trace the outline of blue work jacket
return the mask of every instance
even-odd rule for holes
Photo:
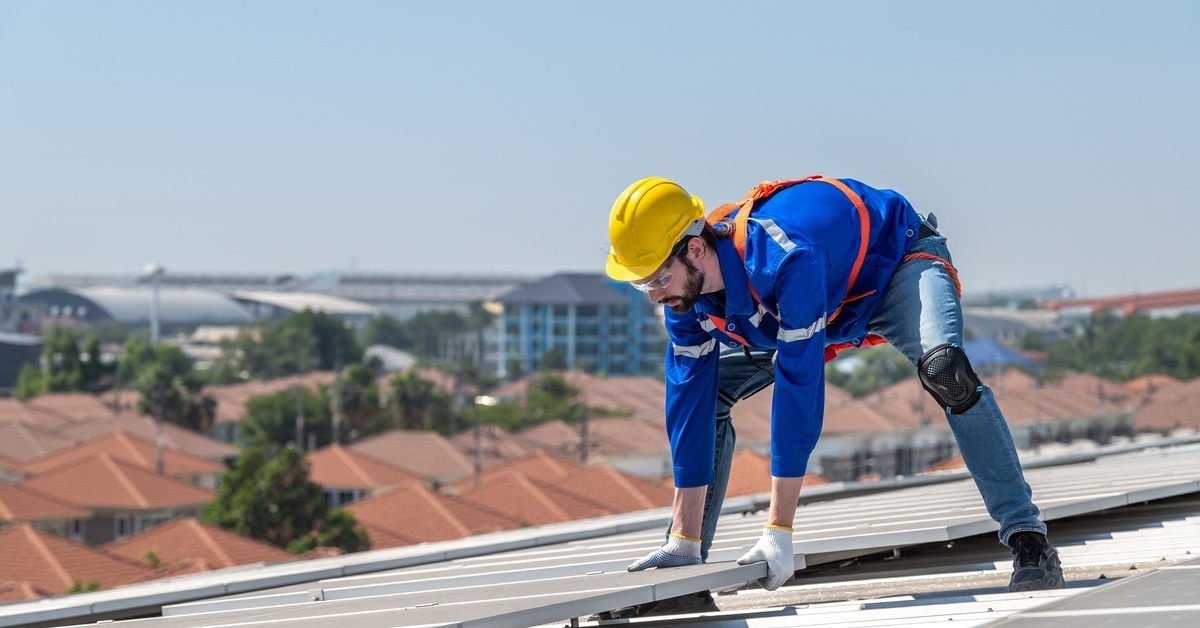
[[[720,345],[776,350],[771,435],[772,474],[776,477],[803,477],[823,424],[825,344],[849,342],[857,344],[866,336],[869,320],[879,307],[889,281],[918,235],[920,217],[905,198],[893,191],[875,189],[853,180],[841,180],[864,200],[870,219],[870,237],[866,255],[854,285],[848,292],[847,283],[860,248],[860,218],[852,201],[832,184],[813,181],[785,188],[755,205],[748,222],[743,261],[731,239],[717,239],[716,248],[724,284],[723,302],[719,293],[702,295],[692,310],[679,315],[666,308],[665,321],[670,342],[665,357],[666,399],[666,424],[671,447],[675,485],[680,488],[707,485],[714,480],[715,420]],[[748,287],[751,283],[761,302],[757,302]],[[828,320],[842,305],[833,322]]]

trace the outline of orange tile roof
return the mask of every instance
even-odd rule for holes
[[[73,422],[55,414],[48,413],[19,400],[11,398],[0,398],[0,423],[13,422],[36,426],[46,430],[56,430]]]
[[[841,434],[874,433],[891,430],[901,426],[895,424],[892,420],[880,413],[876,407],[861,400],[857,400],[827,412],[823,424],[823,434]]]
[[[946,459],[935,462],[927,466],[922,472],[926,473],[942,471],[951,471],[965,468],[965,463],[960,453]]]
[[[473,535],[518,528],[522,523],[502,514],[457,498],[441,495],[423,487],[406,486],[394,489],[345,506],[362,523],[384,529],[401,537],[423,542],[451,540]]]
[[[62,501],[51,495],[46,494],[29,487],[15,485],[0,481],[0,524],[28,522],[58,521],[91,517],[91,511],[74,504]]]
[[[74,461],[87,458],[97,453],[104,453],[147,469],[155,470],[157,462],[157,448],[155,442],[121,429],[117,429],[26,461],[19,467],[19,471],[26,474],[38,474]],[[171,477],[182,477],[224,473],[226,469],[224,465],[164,446],[164,472]]]
[[[13,602],[33,600],[61,593],[61,591],[50,591],[39,588],[27,581],[9,581],[5,582],[0,582],[0,604]]]
[[[371,550],[407,546],[417,544],[421,542],[403,535],[392,530],[364,522],[360,520],[359,524],[367,533]]]
[[[246,414],[246,404],[251,398],[285,391],[300,387],[315,390],[322,385],[331,385],[336,378],[336,373],[329,371],[315,371],[310,373],[288,376],[264,381],[258,380],[221,386],[210,386],[205,388],[205,393],[213,397],[217,402],[215,422],[220,423],[238,423]]]
[[[520,431],[513,436],[520,445],[529,450],[535,450],[540,449],[557,455],[574,459],[579,459],[580,435],[578,426],[572,426],[559,419],[554,419]]]
[[[156,429],[155,420],[151,417],[126,413],[119,416],[89,420],[70,425],[59,432],[61,436],[79,440],[85,440],[118,429],[137,435],[152,441],[156,440]],[[221,461],[238,456],[240,452],[236,447],[179,426],[168,423],[164,425],[165,443],[170,447],[197,457],[215,461]]]
[[[535,480],[550,481],[567,476],[582,469],[579,465],[539,449],[532,453],[494,467],[482,473],[480,479],[480,486],[486,486],[514,475],[520,474]],[[475,486],[473,475],[445,488],[450,492],[472,490]]]
[[[339,445],[331,445],[311,453],[307,456],[310,466],[310,481],[324,487],[374,489],[412,484],[424,484],[426,480],[422,477]]]
[[[54,433],[34,425],[12,421],[10,422],[0,422],[0,454],[6,458],[20,463],[62,448],[73,443],[75,439],[67,435]]]
[[[673,492],[647,480],[622,473],[610,465],[599,464],[552,482],[554,486],[578,498],[602,505],[613,512],[620,513],[631,512],[662,507],[672,504]]]
[[[521,473],[513,472],[484,486],[465,492],[460,497],[467,502],[499,512],[521,522],[522,526],[541,525],[591,518],[615,513],[601,505],[579,497],[547,483],[534,480]]]
[[[485,470],[525,455],[529,453],[528,449],[520,443],[518,439],[502,428],[490,424],[480,426],[479,435],[481,442],[481,467]],[[451,442],[468,458],[474,461],[476,436],[474,428],[469,428],[450,438]]]
[[[258,563],[275,563],[295,560],[296,556],[279,547],[239,535],[224,529],[202,523],[193,517],[175,519],[142,532],[104,545],[103,549],[115,555],[140,563],[147,551],[153,551],[164,565],[198,560],[213,569]]]
[[[0,581],[26,583],[37,590],[61,594],[74,583],[96,580],[102,589],[156,578],[153,571],[125,558],[36,529],[27,524],[18,524],[0,529],[0,556],[5,557],[0,563]]]
[[[1147,394],[1152,393],[1158,390],[1164,390],[1176,387],[1180,385],[1185,385],[1185,382],[1176,378],[1170,376],[1157,374],[1152,374],[1136,378],[1128,381],[1123,384],[1125,388],[1133,392]]]
[[[114,412],[112,407],[101,396],[85,393],[49,393],[31,398],[25,402],[29,407],[44,413],[52,415],[69,422],[76,422],[89,419],[113,416]],[[136,393],[129,392],[125,393],[132,398],[136,398]]]
[[[65,465],[26,479],[20,484],[90,508],[148,510],[167,508],[200,507],[212,499],[213,493],[191,484],[163,476],[105,453],[97,453],[86,459],[70,462]]]
[[[772,490],[771,460],[750,448],[740,448],[735,452],[732,462],[731,473],[726,492],[726,497],[733,497],[768,493]],[[830,483],[827,479],[815,473],[808,473],[804,476],[803,487],[809,487]],[[669,477],[664,479],[663,486],[673,489],[673,479]]]
[[[418,431],[392,430],[356,442],[348,446],[351,450],[440,483],[450,483],[473,473],[473,463],[446,438],[434,432]]]
[[[1200,414],[1196,410],[1200,405],[1200,380],[1192,380],[1194,382],[1166,389],[1161,389],[1142,403],[1136,410],[1135,425],[1138,430],[1167,431],[1183,428],[1200,429]]]

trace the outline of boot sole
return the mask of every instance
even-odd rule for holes
[[[1061,571],[1049,574],[1041,579],[1012,584],[1008,587],[1010,592],[1025,592],[1065,588],[1065,579]]]

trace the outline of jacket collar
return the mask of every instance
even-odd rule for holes
[[[726,317],[730,315],[752,316],[758,309],[748,289],[748,279],[743,261],[740,257],[732,240],[728,238],[716,239],[715,248],[718,258],[725,290],[725,303],[723,308],[718,300],[710,295],[706,295],[697,302],[695,309],[702,313]]]

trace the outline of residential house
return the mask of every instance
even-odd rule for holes
[[[93,513],[77,534],[90,544],[97,545],[121,538],[181,516],[195,516],[213,497],[213,492],[163,475],[102,452],[84,459],[67,462],[63,465],[26,478],[18,485],[53,495],[60,499],[90,509]]]
[[[88,546],[36,528],[28,524],[18,524],[0,529],[0,584],[0,602],[33,599],[50,595],[60,595],[72,589],[93,583],[101,589],[106,589],[156,578],[152,570],[130,559]]]
[[[385,489],[410,485],[425,485],[428,481],[423,477],[340,445],[331,445],[307,454],[310,467],[309,480],[322,488],[327,506],[331,508],[351,503]]]
[[[279,547],[243,536],[221,528],[205,524],[192,517],[182,517],[105,545],[101,548],[114,555],[145,564],[150,567],[172,569],[173,573],[203,571],[254,564],[288,562],[296,560],[296,556]]]

